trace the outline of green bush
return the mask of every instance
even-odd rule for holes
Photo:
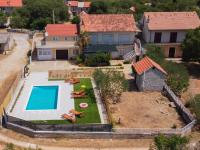
[[[164,55],[163,50],[159,47],[155,45],[151,44],[149,44],[145,46],[145,49],[147,49],[146,54],[146,55],[152,59],[159,64],[162,64],[164,61],[164,57],[165,59]]]
[[[197,119],[197,123],[200,124],[200,94],[197,95],[193,98],[190,100],[190,104],[189,105],[191,109],[195,114]]]
[[[177,95],[181,95],[181,93],[185,91],[187,88],[189,84],[189,76],[188,72],[186,68],[183,64],[179,64],[174,62],[168,61],[164,61],[166,62],[162,65],[164,69],[168,72],[168,74],[166,82],[175,93]]]
[[[76,63],[79,64],[84,63],[84,56],[85,55],[81,54],[77,56],[76,59]]]
[[[80,19],[79,16],[74,16],[72,20],[71,21],[72,24],[79,24],[80,23]]]
[[[97,54],[92,54],[88,55],[85,59],[85,64],[88,66],[94,67],[97,66],[106,66],[110,65],[110,55],[107,53],[95,53]]]
[[[189,139],[187,137],[183,137],[175,135],[170,137],[167,137],[163,135],[160,135],[156,137],[155,136],[154,141],[156,146],[158,150],[181,150],[185,148],[187,143],[189,142]]]

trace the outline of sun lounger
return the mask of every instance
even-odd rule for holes
[[[75,115],[76,116],[80,116],[80,118],[83,114],[83,112],[80,112],[73,109],[72,108],[69,112]]]
[[[79,90],[81,91],[77,91],[70,93],[73,95],[80,95],[86,92],[83,90]]]
[[[72,122],[73,123],[76,121],[75,117],[72,116],[67,114],[63,114],[61,117],[66,120],[68,120]]]
[[[76,94],[72,94],[72,96],[70,97],[75,98],[83,98],[87,95],[84,93],[77,95]]]

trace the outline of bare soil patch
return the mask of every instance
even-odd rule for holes
[[[14,132],[10,130],[5,129],[1,129],[0,132],[5,135],[13,138],[19,140],[17,141],[22,141],[30,143],[32,143],[44,146],[62,147],[85,148],[120,148],[124,147],[131,148],[135,147],[140,148],[149,147],[149,145],[154,141],[151,139],[77,139],[59,138],[31,138],[27,136]]]
[[[116,126],[118,127],[129,128],[173,128],[171,127],[175,126],[178,128],[182,127],[184,124],[182,120],[177,112],[175,108],[170,107],[170,101],[159,92],[124,92],[121,98],[121,102],[117,104],[110,104],[110,107],[113,118],[117,123],[120,117],[120,123],[121,124]]]

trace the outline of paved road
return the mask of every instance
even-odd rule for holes
[[[13,34],[13,37],[17,45],[16,46],[11,54],[7,57],[0,61],[0,81],[4,79],[10,74],[14,71],[18,69],[21,69],[24,65],[26,61],[26,55],[30,47],[30,45],[28,41],[28,35],[26,34]]]

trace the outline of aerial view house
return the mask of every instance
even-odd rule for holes
[[[133,72],[135,73],[135,81],[137,86],[140,91],[161,91],[163,88],[165,80],[167,74],[165,70],[158,64],[148,57],[146,55],[144,58],[137,62],[133,64],[132,65]]]
[[[8,50],[12,49],[12,48],[14,45],[14,41],[12,37],[13,36],[8,35],[10,34],[4,33],[0,33],[0,54],[4,53],[5,52]]]
[[[23,3],[22,4],[22,0],[1,0],[0,3],[0,10],[5,13],[12,13],[13,9],[16,8],[22,7]]]
[[[42,40],[36,42],[37,55],[37,59],[40,60],[56,60],[63,59],[65,60],[74,58],[75,56],[79,54],[79,47],[75,44],[77,44],[78,36],[77,26],[73,24],[48,24],[45,28],[45,32],[44,36]]]
[[[200,20],[196,12],[145,12],[141,21],[142,25],[143,35],[143,37],[146,43],[154,43],[162,47],[163,51],[164,51],[165,57],[171,57],[169,58],[177,57],[181,57],[182,55],[181,46],[181,42],[185,39],[186,33],[189,30],[194,29],[200,26]]]
[[[91,4],[91,2],[86,2],[72,1],[71,2],[70,0],[66,2],[67,7],[68,5],[69,12],[70,12],[74,15],[78,15],[79,14],[83,11],[88,12]]]
[[[88,33],[90,40],[90,44],[86,50],[86,52],[94,52],[94,53],[98,51],[110,52],[112,57],[115,57],[122,56],[133,49],[133,43],[135,39],[135,35],[137,34],[138,30],[133,15],[129,14],[88,14],[84,12],[83,11],[80,15],[81,21],[80,27],[82,32],[84,32]]]

